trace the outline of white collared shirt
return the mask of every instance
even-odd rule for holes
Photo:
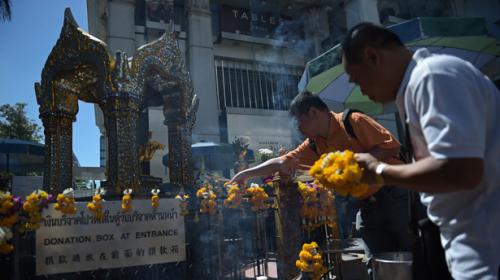
[[[442,244],[446,251],[447,260],[452,269],[453,277],[457,279],[496,279],[498,265],[500,265],[500,236],[500,93],[494,84],[470,63],[453,56],[432,54],[424,48],[415,51],[412,60],[408,66],[396,98],[396,104],[400,112],[404,112],[411,136],[411,140],[416,160],[431,156],[438,159],[451,158],[483,158],[485,168],[482,181],[477,187],[471,190],[437,194],[421,193],[422,204],[427,205],[429,218],[440,227]]]

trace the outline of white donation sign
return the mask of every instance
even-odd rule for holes
[[[104,217],[100,220],[96,219],[86,208],[86,202],[76,202],[77,214],[73,215],[63,214],[53,209],[53,204],[43,211],[44,220],[36,233],[36,274],[41,275],[122,267],[184,261],[186,259],[184,225],[184,218],[178,214],[179,201],[175,199],[160,199],[158,208],[154,210],[149,199],[133,200],[133,209],[127,213],[123,213],[121,209],[121,201],[109,201],[103,202]]]

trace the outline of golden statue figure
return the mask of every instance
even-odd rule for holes
[[[150,161],[153,157],[156,151],[160,150],[164,150],[165,146],[159,142],[151,139],[152,137],[152,132],[149,132],[148,137],[148,142],[140,147],[139,156],[139,163]]]

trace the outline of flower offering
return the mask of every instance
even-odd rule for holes
[[[159,201],[160,197],[159,196],[160,190],[158,189],[152,189],[151,192],[152,196],[151,198],[151,202],[153,209],[157,209],[159,205]]]
[[[304,273],[308,273],[312,274],[312,280],[319,280],[323,274],[327,272],[327,268],[323,264],[321,253],[320,253],[318,244],[316,242],[307,243],[303,244],[302,250],[299,254],[299,260],[296,261],[296,267]]]
[[[62,194],[58,194],[56,199],[57,201],[54,205],[54,209],[61,212],[65,214],[75,214],[77,210],[75,206],[74,190],[72,188],[68,188],[64,190]]]
[[[200,206],[200,212],[203,213],[209,213],[210,215],[215,214],[216,210],[216,197],[217,197],[213,190],[213,187],[209,184],[207,183],[197,191],[196,196],[201,199]]]
[[[188,194],[179,195],[178,193],[175,198],[180,201],[179,205],[181,212],[180,210],[180,215],[183,216],[185,216],[189,214],[188,206],[188,202],[189,196]]]
[[[42,220],[42,216],[41,213],[43,208],[47,207],[50,200],[53,196],[42,190],[35,190],[31,194],[27,196],[26,200],[23,205],[23,209],[27,212],[29,217],[29,221],[24,225],[25,229],[30,230],[35,230],[39,228],[39,224]]]
[[[303,200],[302,206],[300,212],[305,221],[303,221],[303,227],[308,230],[313,230],[322,225],[326,225],[330,227],[335,227],[336,223],[336,215],[334,197],[331,191],[326,188],[316,180],[317,181],[307,183],[301,182],[298,183],[298,190]]]
[[[7,227],[1,226],[0,227],[0,254],[8,254],[13,251],[14,248],[12,244],[9,243],[11,240],[13,236],[11,229]]]
[[[252,205],[251,210],[255,211],[268,208],[268,206],[269,205],[265,204],[265,201],[268,197],[268,195],[263,188],[258,185],[259,184],[252,183],[250,187],[246,190],[247,194],[250,196],[249,201]]]
[[[21,202],[19,197],[13,196],[10,192],[6,192],[0,191],[0,254],[8,254],[13,251],[14,248],[12,244],[10,243],[13,235],[12,232],[12,228],[18,220],[19,216],[18,212],[21,207]]]
[[[126,213],[133,209],[132,201],[132,197],[131,195],[133,191],[131,190],[133,189],[127,189],[123,191],[123,193],[121,207],[123,212]]]
[[[11,228],[18,220],[19,216],[18,212],[22,205],[20,198],[16,196],[13,196],[10,192],[6,192],[0,191],[0,226]]]
[[[105,189],[101,188],[97,190],[92,198],[92,201],[87,204],[87,209],[91,212],[92,212],[95,217],[100,220],[104,217],[102,203],[103,199],[102,197],[105,193]]]
[[[342,152],[339,151],[323,154],[319,160],[314,163],[309,172],[311,176],[313,176],[319,180],[323,185],[333,190],[337,193],[343,196],[351,195],[356,198],[360,197],[368,191],[369,187],[367,184],[360,182],[363,174],[363,170],[357,163],[354,157],[354,152],[347,150]]]
[[[227,197],[224,201],[224,206],[235,209],[236,208],[241,204],[242,197],[242,193],[239,187],[236,183],[233,183],[233,184],[226,186],[228,190],[227,191]]]

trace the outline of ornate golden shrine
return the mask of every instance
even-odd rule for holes
[[[57,194],[72,184],[73,153],[72,148],[72,125],[78,112],[78,100],[97,104],[103,112],[108,143],[107,180],[105,184],[117,193],[126,188],[131,188],[141,193],[140,184],[137,133],[137,122],[140,111],[148,106],[162,106],[168,131],[170,182],[183,186],[190,186],[193,182],[191,159],[191,135],[199,100],[193,92],[192,83],[176,40],[172,34],[165,34],[157,40],[140,47],[130,62],[125,53],[118,52],[112,57],[105,43],[85,32],[76,23],[68,7],[65,12],[64,22],[59,39],[50,54],[43,69],[41,83],[34,83],[40,115],[44,128],[46,153],[45,158],[44,189]]]

